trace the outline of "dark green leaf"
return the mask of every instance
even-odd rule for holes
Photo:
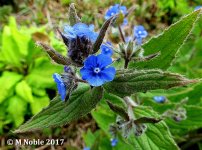
[[[88,86],[84,86],[82,83],[81,86],[76,89],[72,94],[69,99],[67,103],[61,101],[59,97],[57,97],[51,101],[50,105],[32,118],[27,122],[14,132],[17,133],[21,133],[26,132],[43,129],[45,128],[52,127],[61,126],[68,123],[72,121],[80,118],[90,112],[96,105],[100,100],[101,99],[103,94],[103,90],[102,87],[97,87],[92,89]]]
[[[197,80],[189,80],[178,74],[171,73],[167,72],[163,72],[159,70],[127,70],[119,71],[118,69],[115,79],[111,82],[105,83],[104,87],[107,91],[111,93],[122,97],[131,95],[132,94],[138,92],[145,92],[149,90],[162,89],[168,89],[173,87],[182,86],[192,83],[197,82]]]
[[[126,120],[129,120],[129,117],[127,113],[124,109],[124,108],[121,107],[117,105],[112,103],[109,101],[107,101],[107,103],[111,110],[122,117]]]
[[[105,21],[101,29],[100,30],[99,34],[93,46],[93,54],[97,52],[100,48],[100,46],[102,43],[105,36],[106,32],[108,28],[111,24],[111,23],[115,18],[117,16],[113,16],[115,17],[112,17]]]

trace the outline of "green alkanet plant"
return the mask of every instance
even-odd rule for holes
[[[125,41],[124,32],[121,27],[122,22],[117,22],[123,42],[119,43],[119,50],[116,49],[112,59],[109,55],[103,54],[104,49],[102,45],[105,36],[110,25],[118,18],[117,11],[113,16],[109,9],[110,16],[105,22],[98,33],[94,32],[94,26],[82,23],[77,15],[73,4],[71,4],[69,11],[69,26],[64,27],[64,32],[58,30],[68,50],[66,57],[60,54],[49,46],[43,43],[36,43],[46,51],[53,61],[64,66],[64,71],[61,75],[57,74],[52,75],[57,85],[60,96],[56,96],[50,103],[48,107],[43,110],[17,129],[14,133],[22,133],[31,131],[40,130],[44,128],[60,126],[82,117],[89,113],[98,105],[97,110],[102,110],[98,104],[102,103],[106,110],[108,109],[116,115],[116,122],[102,123],[97,119],[99,114],[93,111],[92,115],[108,136],[110,125],[113,138],[119,138],[112,141],[112,146],[119,147],[121,143],[125,143],[127,149],[133,149],[137,146],[147,150],[148,143],[161,141],[164,140],[167,142],[161,144],[161,147],[169,147],[169,149],[178,149],[164,120],[165,117],[160,116],[150,108],[145,106],[141,106],[135,100],[138,93],[144,93],[150,90],[163,89],[169,89],[175,87],[179,87],[200,81],[196,79],[188,79],[179,74],[173,73],[166,71],[172,64],[177,52],[184,43],[191,31],[193,26],[200,16],[200,10],[195,11],[184,17],[176,23],[171,26],[158,36],[150,39],[149,41],[142,45],[142,38],[146,38],[147,34],[143,27],[137,30],[134,36],[139,42],[131,40],[130,42]],[[181,113],[184,117],[186,113],[183,109],[177,107],[171,114]],[[124,63],[117,68],[116,64],[120,58]],[[153,141],[145,142],[145,138]],[[97,54],[100,49],[102,49],[101,54]],[[153,144],[150,149],[156,149]],[[156,137],[149,137],[155,133]],[[165,116],[171,115],[167,112]],[[117,6],[118,9],[123,7]]]

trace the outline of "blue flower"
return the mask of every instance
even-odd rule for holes
[[[137,25],[139,26],[135,26],[134,29],[134,38],[135,38],[138,45],[141,45],[142,43],[142,39],[147,37],[148,34],[144,27],[141,25]]]
[[[64,101],[66,96],[66,87],[64,82],[59,74],[55,73],[54,72],[53,77],[55,82],[56,82],[59,95],[60,95],[62,100]]]
[[[115,4],[115,5],[110,7],[107,11],[105,15],[105,18],[106,20],[117,14],[122,13],[124,14],[122,15],[126,15],[127,14],[127,10],[126,6],[122,6],[119,4]],[[126,18],[123,20],[123,24],[121,25],[127,25],[128,21]]]
[[[102,44],[100,48],[101,50],[101,54],[104,54],[110,57],[113,55],[112,44],[109,42],[105,43],[107,44]]]
[[[90,147],[84,147],[83,150],[90,150]]]
[[[82,79],[88,81],[88,83],[92,86],[100,86],[104,84],[106,82],[112,81],[114,79],[116,71],[114,67],[106,67],[112,63],[112,59],[110,57],[103,54],[100,54],[96,56],[92,55],[87,58],[84,62],[84,66],[85,67],[81,68],[80,72],[82,76]]]
[[[156,101],[158,103],[164,103],[166,101],[166,97],[164,96],[155,96],[153,97],[154,101]]]
[[[66,25],[64,28],[64,33],[62,33],[62,37],[64,42],[68,48],[68,55],[72,60],[73,61],[80,66],[84,65],[83,64],[83,61],[87,58],[92,51],[93,44],[96,40],[98,36],[98,33],[94,32],[94,25],[89,25],[89,26],[83,23],[78,23],[72,26]]]
[[[112,138],[114,139],[111,139],[111,146],[113,146],[113,147],[117,145],[118,141],[116,138]]]
[[[200,5],[198,6],[196,6],[194,10],[195,10],[195,11],[200,9],[201,7],[202,9],[202,6]]]
[[[99,33],[94,32],[94,25],[89,25],[89,26],[83,23],[78,23],[72,26],[72,27],[68,25],[64,26],[64,36],[66,36],[69,40],[74,39],[78,36],[78,37],[82,37],[84,36],[89,39],[92,41],[90,42],[95,42],[96,38],[97,40],[98,34]]]

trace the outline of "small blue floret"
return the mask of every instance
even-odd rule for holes
[[[114,79],[116,71],[114,67],[107,67],[112,63],[112,59],[110,57],[103,54],[100,54],[96,56],[92,55],[87,58],[84,62],[84,64],[83,68],[81,68],[80,72],[82,76],[82,79],[87,81],[91,86],[100,86],[104,84],[106,82],[112,81]]]
[[[197,10],[201,9],[202,7],[201,5],[197,6],[196,6],[194,10],[196,11]]]
[[[100,50],[101,48],[101,54],[104,54],[110,57],[113,55],[112,44],[109,42],[106,43],[101,45]]]
[[[137,26],[135,26],[134,29],[134,37],[138,45],[141,45],[142,43],[142,39],[147,37],[148,34],[144,27],[145,26],[139,25]]]
[[[69,40],[74,39],[78,36],[78,37],[82,37],[84,36],[89,39],[92,41],[90,42],[95,42],[96,38],[97,40],[98,34],[99,33],[94,32],[94,25],[89,25],[89,26],[83,23],[78,23],[72,26],[70,26],[68,25],[64,26],[64,36],[69,39]]]
[[[90,147],[84,147],[83,150],[90,150]]]
[[[53,76],[55,82],[56,82],[59,95],[60,95],[62,100],[64,101],[66,96],[66,88],[65,84],[62,79],[60,75],[56,73],[54,73]]]
[[[155,96],[153,97],[154,101],[156,101],[158,103],[164,103],[166,101],[166,97],[164,96]]]
[[[126,6],[122,6],[119,4],[115,4],[115,5],[110,7],[107,11],[105,15],[105,18],[106,20],[113,16],[117,14],[122,13],[125,15],[127,14],[127,10]],[[122,25],[127,25],[128,23],[128,21],[125,17]]]
[[[113,147],[117,145],[118,141],[116,138],[113,138],[111,141],[111,146]]]

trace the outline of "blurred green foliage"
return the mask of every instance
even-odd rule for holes
[[[52,78],[53,73],[62,71],[62,67],[53,65],[42,50],[38,48],[35,44],[34,39],[38,38],[46,41],[49,37],[43,33],[45,28],[43,27],[39,28],[31,27],[32,28],[24,27],[18,28],[18,27],[14,18],[10,16],[9,24],[4,26],[1,34],[0,51],[0,89],[0,134],[2,134],[4,130],[9,129],[10,131],[13,127],[17,127],[25,121],[25,116],[30,117],[39,112],[43,108],[49,104],[49,94],[52,98],[55,94],[55,85]],[[55,47],[59,46],[60,48],[60,43],[56,40],[52,33],[50,33],[50,42]]]

